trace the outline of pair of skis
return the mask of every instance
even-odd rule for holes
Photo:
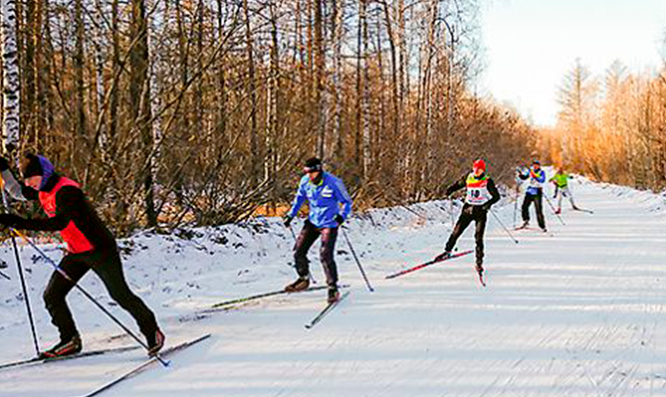
[[[159,361],[157,357],[152,357],[126,372],[109,382],[101,386],[89,393],[82,396],[83,397],[91,397],[96,396],[118,384],[125,380],[137,375]],[[163,350],[159,355],[163,358],[168,357],[180,351],[184,350],[205,340],[211,337],[211,334],[206,334],[193,340],[187,341]],[[170,360],[166,362],[170,365]]]
[[[86,351],[71,355],[61,357],[45,358],[36,357],[28,359],[19,360],[2,364],[0,364],[0,370],[10,368],[43,364],[54,362],[67,361],[75,359],[93,356],[97,356],[116,353],[122,353],[139,349],[141,346],[131,346],[127,347],[108,348],[96,350]]]
[[[212,312],[229,310],[237,305],[264,298],[279,295],[294,294],[324,290],[328,288],[327,286],[316,286],[314,287],[310,287],[302,291],[296,292],[288,292],[283,289],[249,296],[220,302],[212,305],[210,309],[203,311],[206,312]],[[336,301],[328,303],[312,320],[305,324],[305,329],[311,329],[317,324],[337,306],[339,302],[346,298],[351,293],[348,291],[342,294]],[[338,288],[348,288],[350,285],[342,285]]]
[[[445,261],[461,257],[470,254],[474,252],[473,250],[467,250],[462,252],[453,254],[442,258],[437,258],[409,268],[400,271],[389,275],[385,276],[386,279],[391,279],[399,277],[422,269],[429,266]],[[480,284],[484,287],[486,286],[483,275],[483,269],[477,271],[478,275]]]
[[[54,362],[68,361],[85,357],[98,356],[116,353],[122,353],[139,349],[140,345],[127,347],[112,348],[89,351],[67,356],[43,359],[38,357],[30,359],[21,360],[3,364],[0,365],[0,369],[4,369],[32,365],[36,365]],[[149,358],[118,377],[108,382],[82,397],[93,397],[105,391],[127,379],[140,373],[159,361],[157,355]],[[160,353],[160,357],[165,358],[185,349],[201,342],[211,337],[211,334],[206,334],[195,339],[181,343],[166,349]]]

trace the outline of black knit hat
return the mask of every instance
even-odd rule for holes
[[[305,167],[306,172],[322,171],[323,169],[322,161],[318,158],[314,157],[305,161],[304,165]]]
[[[43,176],[44,171],[41,163],[39,157],[33,154],[27,154],[25,157],[22,168],[22,174],[24,179],[36,176]]]

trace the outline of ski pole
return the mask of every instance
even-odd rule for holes
[[[2,272],[0,272],[0,276],[8,280],[11,280],[11,278]]]
[[[72,283],[75,288],[79,291],[105,314],[140,345],[148,351],[150,350],[149,346],[103,306],[89,293],[82,287],[80,286],[63,270],[35,244],[25,235],[19,231],[12,228],[11,231],[17,236],[22,238],[46,260],[54,269],[57,272],[68,281]],[[166,367],[170,364],[162,358],[158,353],[154,357],[164,366]]]
[[[548,197],[544,194],[543,196],[553,212],[557,217],[563,225],[566,225],[561,216],[558,214],[557,213],[553,205]]]
[[[489,211],[495,218],[498,222],[503,228],[511,239],[517,244],[520,242],[513,236],[513,235],[509,230],[504,224],[501,220],[495,213],[492,209],[489,209]]]
[[[520,186],[517,180],[516,183],[516,195],[514,203],[513,222],[513,227],[516,228],[517,226],[517,217],[518,203],[520,195]]]
[[[33,340],[34,347],[36,352],[36,356],[40,356],[40,351],[37,334],[27,289],[22,265],[15,238],[12,234],[11,239],[17,265],[23,296],[25,300],[27,312]],[[7,212],[9,209],[8,203],[5,191],[5,185],[4,180],[0,175],[0,186],[3,204]]]
[[[357,264],[363,278],[370,292],[374,292],[374,290],[369,281],[360,262],[350,241],[350,240],[347,235],[346,232],[345,228],[341,226],[340,229],[342,229],[342,233],[346,240],[354,258]]]

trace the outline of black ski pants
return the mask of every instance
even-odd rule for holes
[[[523,201],[522,208],[522,218],[524,222],[530,221],[529,208],[532,202],[534,203],[537,217],[537,221],[540,228],[545,229],[546,225],[545,220],[543,213],[543,205],[542,203],[543,193],[540,189],[536,195],[526,194]]]
[[[83,253],[69,254],[64,257],[59,266],[73,281],[77,282],[91,269],[97,274],[104,284],[112,299],[132,315],[139,326],[142,333],[147,336],[153,334],[157,329],[156,319],[152,311],[146,306],[144,302],[131,291],[124,277],[121,260],[118,251],[115,249],[106,251],[102,250],[95,250]],[[67,295],[75,285],[55,270],[48,283],[43,296],[46,307],[52,317],[52,323],[59,329],[61,340],[65,341],[78,334],[78,332],[71,313],[66,302]]]
[[[300,277],[307,277],[309,274],[309,261],[306,254],[320,235],[321,237],[320,259],[325,272],[327,285],[332,286],[336,286],[338,279],[337,267],[334,258],[334,253],[338,232],[338,228],[325,228],[317,229],[308,219],[305,223],[298,237],[294,249],[294,257],[297,271]]]
[[[479,266],[483,264],[484,250],[484,242],[483,238],[487,221],[487,211],[482,206],[465,204],[463,208],[460,216],[446,244],[445,249],[447,252],[451,252],[455,246],[456,242],[473,220],[476,224],[475,236],[476,244],[476,262]]]

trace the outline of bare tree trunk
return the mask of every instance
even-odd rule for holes
[[[153,155],[154,143],[151,120],[151,103],[149,69],[148,26],[144,0],[132,0],[132,33],[131,37],[137,40],[136,45],[132,48],[130,56],[130,101],[132,118],[139,131],[141,139],[144,163],[140,173],[143,186],[143,198],[148,228],[157,226],[157,215],[154,202]]]
[[[10,152],[20,144],[20,91],[19,82],[20,76],[18,60],[17,39],[17,25],[16,0],[2,0],[2,42],[3,64],[3,141],[6,152]]]
[[[258,151],[257,122],[257,108],[255,66],[253,40],[250,21],[250,17],[248,4],[248,0],[243,0],[243,7],[245,16],[246,38],[246,47],[248,62],[248,87],[250,95],[251,104],[250,115],[250,151],[252,159],[250,162],[250,170],[251,174],[250,179],[256,184],[259,170],[259,163],[260,155]]]
[[[316,152],[319,158],[325,158],[326,126],[326,97],[324,81],[325,55],[323,39],[323,31],[322,0],[315,0],[314,21],[314,51],[315,61],[314,65],[315,69],[315,98],[317,134],[317,143]]]
[[[375,160],[372,156],[371,148],[372,140],[369,117],[370,111],[369,68],[369,40],[368,17],[368,0],[363,0],[362,34],[363,36],[363,78],[362,101],[362,121],[363,129],[362,133],[363,141],[363,160],[362,162],[364,179],[368,179],[370,173],[370,169]]]
[[[23,99],[21,109],[21,119],[20,123],[23,127],[24,139],[33,146],[37,143],[36,124],[36,99],[35,101],[37,71],[35,67],[36,36],[39,30],[38,19],[36,13],[36,0],[27,0],[25,10],[25,32],[24,30],[25,45],[24,50],[21,55],[23,72],[22,77],[23,82],[22,87],[22,93]]]
[[[334,65],[333,78],[334,126],[333,134],[334,144],[334,154],[337,158],[338,165],[341,162],[344,151],[344,138],[342,132],[342,114],[343,104],[342,99],[343,91],[342,78],[343,80],[342,59],[342,49],[344,29],[345,4],[345,0],[333,0],[333,5],[332,18],[333,24],[332,28],[333,58]]]
[[[85,104],[84,61],[84,41],[85,23],[83,13],[83,5],[82,0],[75,0],[75,21],[76,37],[74,63],[75,73],[76,107],[76,137],[87,149],[89,146],[87,137]],[[77,155],[73,149],[71,155]]]
[[[265,168],[264,172],[266,181],[268,180],[271,187],[271,204],[275,207],[277,200],[276,192],[277,188],[277,163],[278,137],[279,125],[278,120],[279,98],[280,87],[279,82],[280,67],[279,62],[279,48],[276,4],[269,4],[270,16],[270,33],[271,37],[270,56],[270,61],[267,90],[266,103],[267,107],[266,118],[266,134],[265,138],[266,154]]]
[[[204,19],[204,4],[203,0],[199,0],[197,8],[197,53],[197,71],[202,71],[203,67],[203,41]],[[203,117],[204,113],[203,92],[203,73],[198,78],[195,94],[195,109],[196,119],[195,123],[197,132],[204,133],[204,126]]]
[[[226,132],[227,122],[227,88],[225,68],[226,66],[224,56],[219,55],[219,58],[217,67],[218,87],[217,91],[219,96],[218,101],[218,115],[219,119],[216,126],[216,138],[222,147],[226,146],[227,142]],[[218,12],[218,40],[222,40],[224,36],[223,9],[223,0],[217,0]]]
[[[356,123],[355,146],[355,154],[354,161],[357,172],[357,176],[360,180],[365,178],[368,162],[366,154],[367,150],[366,143],[367,134],[366,125],[366,91],[367,67],[367,0],[358,0],[359,9],[359,13],[357,29],[357,54],[356,77]],[[364,158],[360,158],[363,154]]]

